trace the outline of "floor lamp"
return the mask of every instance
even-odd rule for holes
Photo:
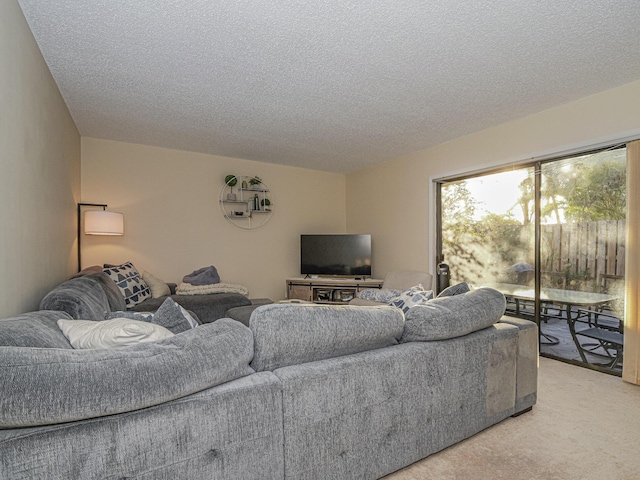
[[[92,210],[85,212],[84,225],[84,234],[93,235],[122,236],[124,233],[124,217],[122,213],[106,211],[107,204],[78,203],[77,208],[77,222],[78,266],[78,271],[82,270],[81,255],[81,245],[82,233],[81,229],[82,225],[81,212],[81,207],[102,207],[102,210]]]

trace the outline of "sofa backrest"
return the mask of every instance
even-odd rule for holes
[[[248,327],[230,319],[221,319],[213,323],[203,325],[163,340],[110,349],[77,349],[0,346],[0,383],[2,390],[0,397],[0,429],[45,425],[86,419],[132,411],[164,403],[254,373],[248,365],[253,355],[253,337]],[[37,314],[22,320],[34,324]]]
[[[70,279],[56,287],[43,298],[40,304],[40,310],[55,310],[67,312],[73,319],[98,320],[103,320],[106,312],[126,310],[124,298],[115,283],[104,272],[96,272]]]
[[[26,313],[13,317],[4,319],[0,319],[0,347],[19,347],[52,348],[72,349],[71,345],[59,328],[57,324],[57,320],[62,319],[68,320],[72,318],[66,312],[54,311],[38,311]]]
[[[309,362],[381,348],[397,344],[403,332],[404,316],[401,310],[387,306],[373,307],[316,305],[312,304],[271,304],[259,307],[252,313],[249,324],[254,336],[255,351],[251,365],[256,371],[273,370],[286,366]]]
[[[458,337],[489,327],[500,320],[505,311],[506,303],[504,295],[498,291],[490,288],[479,288],[469,292],[457,295],[436,298],[408,310],[401,343],[416,341],[435,341]]]

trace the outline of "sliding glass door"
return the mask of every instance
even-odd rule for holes
[[[540,326],[540,354],[618,374],[620,370],[623,351],[622,324],[624,273],[626,151],[623,147],[594,153],[527,165],[518,168],[438,182],[438,260],[449,264],[452,283],[464,281],[474,286],[490,286],[503,292],[507,300],[508,314],[535,320]]]

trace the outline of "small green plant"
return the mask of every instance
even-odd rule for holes
[[[265,198],[261,200],[261,204],[264,209],[265,207],[265,210],[268,210],[268,207],[270,207],[271,203],[270,199],[266,198]]]
[[[257,176],[255,176],[249,179],[249,184],[253,186],[256,186],[261,184],[262,182],[261,178]]]
[[[233,192],[233,188],[236,184],[237,185],[238,180],[236,176],[234,175],[227,175],[225,178],[225,183],[231,187],[231,192]]]

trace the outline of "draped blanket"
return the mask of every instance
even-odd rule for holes
[[[196,295],[218,293],[237,293],[248,296],[249,292],[245,286],[223,282],[214,284],[204,285],[194,285],[182,282],[176,289],[176,294],[181,295]]]

